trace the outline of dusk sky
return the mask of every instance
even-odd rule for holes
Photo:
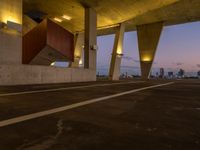
[[[158,68],[162,67],[165,68],[165,72],[170,71],[176,71],[181,68],[188,72],[197,72],[197,70],[200,70],[200,22],[191,23],[178,25],[164,27],[158,47],[154,62],[152,73],[158,72]],[[124,57],[122,61],[122,65],[121,72],[127,72],[130,74],[137,74],[141,71],[139,69],[140,65],[138,61],[139,60],[139,56],[137,40],[137,36],[136,32],[126,32],[124,40]],[[111,57],[112,50],[114,41],[114,35],[104,36],[98,37],[98,46],[99,48],[97,57],[97,62],[98,70],[96,70],[102,74],[107,74]]]

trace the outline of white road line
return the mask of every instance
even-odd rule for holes
[[[96,84],[92,85],[80,86],[69,87],[63,88],[50,89],[42,90],[28,91],[20,92],[8,93],[0,94],[0,97],[9,96],[21,95],[28,94],[41,93],[48,92],[61,91],[66,90],[79,89],[83,88],[96,87],[106,86],[119,85],[126,84],[139,83],[146,82],[144,81],[134,81],[130,82],[123,82],[117,83],[107,84],[109,83],[105,84]]]
[[[94,103],[102,101],[113,98],[129,94],[141,91],[158,87],[169,85],[173,84],[175,82],[170,82],[168,83],[162,84],[150,86],[138,89],[136,89],[120,93],[108,96],[97,98],[89,100],[84,101],[82,102],[76,103],[69,105],[61,107],[48,110],[35,113],[14,118],[13,118],[6,120],[0,121],[0,127],[2,127],[14,124],[25,121],[41,117],[49,115],[56,113],[61,112],[75,108],[83,106]]]

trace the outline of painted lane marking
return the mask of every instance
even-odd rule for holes
[[[20,92],[8,93],[0,94],[0,97],[9,96],[22,95],[27,94],[42,93],[48,92],[61,91],[65,90],[80,89],[84,88],[97,87],[107,86],[118,85],[128,84],[137,83],[142,83],[146,81],[131,81],[133,82],[128,82],[116,83],[108,84],[110,83],[104,84],[96,84],[92,85],[80,86],[68,87],[64,88],[48,89],[44,90],[40,90],[28,91]]]
[[[98,102],[113,98],[125,95],[130,94],[141,91],[154,88],[170,85],[174,83],[175,82],[171,82],[163,84],[162,84],[150,86],[141,88],[128,91],[103,97],[93,99],[84,101],[82,102],[76,103],[69,105],[52,109],[35,113],[34,113],[27,115],[17,117],[6,120],[0,121],[0,127],[2,127],[14,124],[25,121],[37,118],[42,117],[53,114],[60,112],[66,111],[71,109],[87,105]]]

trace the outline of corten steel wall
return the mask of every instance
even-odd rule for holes
[[[53,48],[57,50],[65,56],[68,58],[66,59],[73,61],[74,59],[74,35],[62,27],[53,22],[54,21],[48,20],[47,22],[48,26],[47,31],[47,44]]]
[[[51,21],[52,20],[45,19],[45,20],[40,23],[40,24],[25,35],[23,37],[23,51],[22,60],[23,64],[29,64],[34,57],[47,45],[58,51],[65,56],[67,57],[65,58],[73,62],[74,58],[74,35],[68,31],[57,24]]]
[[[46,19],[39,24],[33,29],[29,32],[23,36],[23,42],[22,59],[22,63],[25,64],[29,64],[34,57],[46,46],[47,36],[47,21]]]

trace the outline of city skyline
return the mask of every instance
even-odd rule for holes
[[[180,68],[184,69],[187,73],[191,74],[195,74],[200,68],[200,22],[195,22],[191,23],[177,25],[169,26],[164,27],[158,46],[154,61],[152,68],[152,73],[159,72],[159,68],[164,68],[166,72],[170,71],[177,72]],[[126,32],[124,38],[123,54],[124,54],[122,61],[121,68],[121,72],[124,72],[127,68],[127,72],[131,72],[136,74],[141,72],[140,71],[139,54],[137,42],[137,35],[135,31],[131,32]],[[108,73],[109,66],[112,50],[113,49],[114,35],[99,36],[97,40],[99,49],[97,56],[97,71],[104,74]]]

